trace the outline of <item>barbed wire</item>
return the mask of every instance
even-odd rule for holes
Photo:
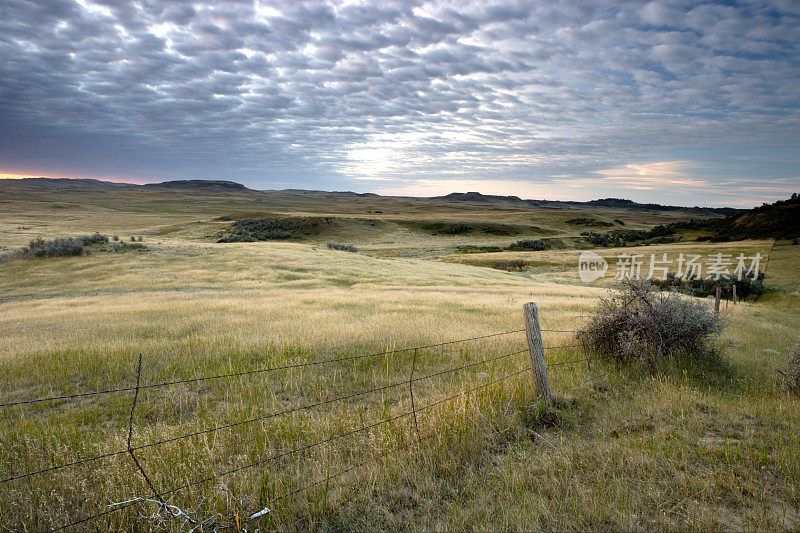
[[[340,434],[288,452],[284,452],[259,461],[242,466],[180,486],[164,492],[157,493],[160,498],[216,479],[284,457],[305,451],[314,447],[382,425],[412,415],[414,411],[409,411],[348,432]],[[330,480],[356,469],[387,455],[406,448],[415,442],[421,442],[433,436],[436,432],[432,432],[427,435],[411,441],[403,446],[388,450],[368,460],[331,475],[326,478],[307,485],[272,500],[271,504]],[[492,381],[426,405],[416,410],[416,412],[426,410],[446,402],[511,378],[529,370],[530,365],[522,369]],[[60,531],[121,510],[136,504],[143,499],[137,498],[116,507],[53,529],[50,531]]]
[[[130,449],[119,450],[75,461],[1,479],[0,484],[41,474],[60,470],[141,450],[218,431],[282,416],[295,412],[314,408],[393,388],[450,373],[460,370],[495,361],[525,352],[524,349],[519,351],[506,354],[497,357],[450,369],[410,380],[406,380],[340,397],[277,412],[272,413],[249,419],[202,430],[134,447]],[[549,349],[579,346],[577,345],[559,346],[544,348]],[[126,390],[134,390],[138,393],[137,387],[131,387]],[[558,366],[558,364],[552,364],[549,366]]]
[[[337,398],[271,413],[254,418],[218,426],[187,434],[161,440],[155,442],[131,448],[136,451],[168,443],[239,426],[276,417],[333,403],[384,390],[406,384],[408,381],[402,381]],[[115,456],[130,452],[126,449],[62,465],[47,468],[32,472],[11,477],[0,480],[0,484],[19,479],[57,470]]]
[[[397,451],[407,448],[414,444],[435,436],[437,432],[433,431],[415,441],[411,440],[402,446],[391,449],[360,463],[301,487],[289,493],[285,494],[270,501],[270,504],[285,499],[322,483],[326,483],[333,479],[351,471],[366,465]],[[426,406],[426,408],[432,407],[453,399],[511,378],[529,370],[530,366],[504,376],[500,378],[465,391],[461,394],[455,395]]]
[[[139,389],[157,388],[181,384],[193,383],[203,381],[256,374],[326,364],[349,361],[430,348],[500,336],[523,332],[523,329],[509,331],[438,343],[368,354],[329,359],[274,367],[270,367],[239,372],[169,381],[146,385],[141,385]],[[0,407],[7,407],[45,402],[66,399],[72,399],[90,396],[134,391],[137,387],[123,387],[119,388],[63,395],[0,403]]]
[[[543,347],[543,350],[557,349],[564,348],[575,348],[584,347],[585,345],[581,343],[577,344],[563,345],[550,346],[547,346]]]
[[[83,464],[116,456],[193,437],[269,419],[290,414],[294,412],[306,410],[382,391],[464,369],[506,358],[524,352],[524,350],[511,353],[446,370],[433,374],[415,378],[413,381],[405,380],[343,396],[315,403],[284,410],[241,421],[222,425],[138,446],[128,449],[102,454],[97,456],[18,475],[0,479],[0,484],[37,475]]]
[[[548,369],[555,367],[582,362],[587,362],[597,358],[595,357],[590,357],[586,358],[583,358],[566,361],[562,361],[551,363],[547,363]]]
[[[445,398],[416,409],[393,416],[363,427],[333,436],[328,438],[287,452],[283,452],[261,460],[245,465],[190,483],[181,486],[162,493],[162,496],[167,495],[225,476],[247,469],[264,464],[271,461],[306,451],[315,447],[377,427],[381,425],[411,416],[416,412],[424,411],[436,406],[474,391],[481,389],[519,374],[528,370],[531,367],[527,367],[522,370],[493,381],[454,395],[449,396]]]
[[[531,364],[526,365],[523,369],[420,407],[416,406],[413,384],[421,381],[496,361],[526,352],[528,348],[425,375],[417,376],[417,358],[420,350],[523,332],[525,328],[503,332],[413,347],[409,347],[374,353],[342,357],[193,378],[141,385],[142,357],[140,353],[136,375],[136,386],[0,403],[0,408],[51,401],[133,391],[134,395],[129,420],[127,448],[75,461],[1,479],[0,484],[113,457],[128,453],[156,499],[164,505],[168,505],[163,498],[198,485],[279,459],[302,453],[327,443],[363,432],[393,421],[414,416],[414,428],[417,438],[399,447],[387,450],[367,460],[305,485],[271,500],[271,504],[341,476],[351,471],[434,436],[435,431],[421,437],[417,418],[417,414],[448,401],[506,380],[530,370]],[[410,377],[405,380],[309,404],[293,407],[252,418],[221,425],[132,447],[134,416],[140,390],[184,384],[334,363],[351,361],[385,355],[404,353],[414,351]],[[323,406],[402,386],[408,384],[411,403],[411,410],[302,446],[178,486],[162,492],[157,491],[133,452],[161,445]],[[101,512],[69,523],[51,530],[58,531],[83,524],[90,521],[122,510],[143,501],[157,502],[141,497],[117,504]],[[590,361],[596,357],[591,356],[563,361],[550,362],[547,367],[552,368]],[[546,350],[586,347],[580,343],[542,347]],[[576,333],[578,330],[544,329],[541,333]],[[589,379],[569,386],[562,390],[569,390],[597,379],[594,375]]]

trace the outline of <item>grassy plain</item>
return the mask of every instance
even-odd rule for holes
[[[168,494],[168,502],[230,524],[267,506],[272,510],[248,529],[718,529],[783,530],[800,528],[800,400],[781,390],[775,371],[800,332],[800,248],[781,243],[772,250],[766,296],[728,309],[730,324],[721,341],[730,365],[722,369],[677,362],[654,373],[604,362],[566,364],[583,355],[574,348],[548,350],[551,384],[558,401],[552,413],[533,398],[522,332],[419,350],[335,362],[142,390],[134,417],[133,446],[199,432],[203,433],[136,452],[160,493],[277,455],[283,457]],[[0,245],[13,249],[35,236],[68,236],[94,232],[142,235],[148,251],[0,263],[0,402],[133,386],[140,353],[143,384],[351,357],[520,329],[523,302],[539,303],[543,330],[573,330],[607,292],[608,281],[580,285],[574,274],[577,250],[501,253],[532,262],[520,273],[490,268],[495,254],[458,254],[457,246],[503,245],[547,231],[571,239],[584,229],[565,223],[577,210],[541,210],[360,197],[348,199],[281,195],[193,195],[171,192],[80,193],[7,190],[0,197]],[[0,408],[0,478],[125,449],[133,391]],[[110,509],[106,505],[152,494],[128,455],[122,455],[0,484],[0,529],[40,531]],[[330,233],[296,242],[215,244],[219,215],[249,211],[337,217]],[[518,235],[431,235],[407,221],[487,221],[529,227]],[[154,530],[153,505],[141,503],[75,528]],[[642,248],[644,253],[687,251],[768,252],[771,242],[753,241],[726,245],[686,242]],[[676,213],[647,214],[599,209],[588,214],[642,228],[676,219]],[[419,434],[414,427],[408,385],[396,386],[411,375],[424,376],[499,356],[496,361],[414,382],[416,408],[443,401],[418,413]],[[271,413],[320,403],[379,387],[386,389],[273,418],[254,420]],[[573,344],[571,333],[544,331],[546,346]],[[363,253],[334,252],[323,245],[328,239],[357,245]],[[367,461],[326,483],[300,488]],[[339,435],[346,435],[303,452],[293,450]],[[353,435],[348,431],[390,420]],[[619,250],[595,250],[612,258]]]

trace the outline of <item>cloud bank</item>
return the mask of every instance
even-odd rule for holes
[[[741,204],[782,197],[800,187],[800,7],[794,0],[764,2],[620,1],[312,1],[36,0],[3,0],[0,16],[0,172],[139,178],[227,178],[262,188],[300,187],[423,194],[481,184],[487,192],[579,199],[613,195],[682,203]]]

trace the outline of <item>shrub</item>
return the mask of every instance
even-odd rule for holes
[[[80,238],[57,238],[52,240],[46,241],[40,238],[37,238],[29,243],[25,255],[32,258],[47,257],[65,257],[81,255],[84,253],[84,244]]]
[[[333,219],[329,217],[285,217],[269,216],[260,218],[245,218],[234,221],[227,230],[219,233],[217,242],[250,242],[268,240],[278,240],[294,238],[300,238],[304,235],[315,235],[321,232],[325,226],[333,224]]]
[[[777,370],[777,371],[784,376],[784,387],[788,390],[796,394],[800,394],[800,341],[790,350],[786,371]]]
[[[221,243],[244,242],[253,242],[267,240],[280,240],[294,238],[295,236],[292,232],[276,229],[258,231],[256,234],[244,229],[240,229],[233,233],[221,234],[216,242]]]
[[[524,271],[527,265],[527,264],[524,260],[515,260],[495,261],[491,263],[492,268],[516,272],[520,272]]]
[[[119,241],[119,239],[118,235],[114,235],[112,238],[114,242]]]
[[[611,227],[615,224],[603,221],[602,221],[589,217],[579,217],[565,220],[566,224],[600,227]]]
[[[488,234],[499,235],[510,235],[513,233],[513,229],[509,227],[501,225],[490,224],[486,224],[481,227],[482,231]]]
[[[216,242],[219,243],[247,242],[255,242],[254,238],[248,234],[239,233],[235,234],[230,234],[220,233]]]
[[[0,262],[6,262],[17,259],[31,259],[49,257],[66,257],[82,255],[86,251],[82,239],[85,237],[71,238],[58,238],[51,240],[43,240],[40,236],[38,238],[31,240],[27,246],[0,256]],[[93,236],[84,236],[90,238]]]
[[[330,249],[343,251],[354,252],[358,252],[358,250],[355,246],[351,245],[346,245],[334,242],[328,242],[326,246]]]
[[[545,241],[541,240],[532,240],[521,240],[514,243],[509,246],[509,249],[514,250],[524,250],[539,251],[547,249],[548,245]]]
[[[96,232],[91,235],[85,235],[75,238],[79,241],[85,246],[88,246],[94,244],[100,244],[109,242],[108,236],[100,234]]]
[[[470,233],[475,229],[471,225],[459,222],[460,223],[448,224],[437,230],[437,233],[442,234],[449,234],[447,235]]]
[[[679,277],[674,272],[669,272],[664,280],[652,280],[655,285],[662,289],[673,289],[685,294],[700,297],[715,295],[717,286],[719,286],[723,297],[732,297],[733,289],[735,285],[738,299],[745,299],[750,296],[760,297],[764,292],[763,282],[766,275],[761,271],[756,278],[744,277],[740,280],[729,276],[722,276],[716,280],[710,278],[690,279]]]
[[[655,244],[675,242],[677,240],[676,231],[677,224],[655,226],[648,231],[640,230],[620,229],[607,232],[603,234],[591,231],[583,232],[580,234],[594,245],[604,247],[623,247],[634,243],[639,244],[651,243]]]
[[[145,244],[135,243],[127,244],[116,240],[108,246],[94,246],[108,244],[110,240],[108,236],[97,233],[94,234],[68,238],[58,238],[50,240],[45,240],[40,237],[30,241],[27,246],[0,256],[0,263],[18,259],[32,259],[48,257],[67,257],[88,254],[92,249],[100,251],[146,250]]]
[[[724,319],[713,314],[708,303],[685,297],[673,292],[663,293],[647,281],[628,280],[617,285],[618,294],[601,301],[595,314],[591,317],[588,325],[580,330],[577,335],[589,348],[613,357],[623,362],[638,361],[652,365],[659,361],[681,355],[721,362],[721,356],[712,345],[712,341],[720,334],[724,326]]]

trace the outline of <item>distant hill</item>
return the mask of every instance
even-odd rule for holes
[[[671,206],[649,203],[639,203],[627,199],[609,198],[594,200],[586,202],[550,200],[524,200],[517,196],[487,195],[477,192],[469,192],[465,193],[453,193],[443,196],[434,197],[431,199],[453,202],[466,202],[487,204],[496,203],[511,203],[545,208],[552,207],[562,208],[587,206],[594,207],[604,207],[614,209],[622,209],[632,211],[685,211],[697,215],[730,215],[743,212],[743,210],[731,208],[691,207]]]
[[[253,190],[233,181],[217,180],[178,180],[144,184],[135,184],[105,181],[93,179],[55,178],[40,177],[40,178],[6,179],[0,180],[0,184],[5,184],[15,186],[21,186],[45,190],[88,190],[129,190],[138,188],[155,189],[188,190],[243,192]]]
[[[708,222],[708,228],[712,230],[713,234],[712,240],[737,240],[749,238],[770,238],[793,239],[800,237],[800,197],[795,192],[790,199],[760,206],[719,220]]]
[[[664,211],[687,210],[693,210],[711,212],[718,214],[730,215],[742,212],[744,210],[733,208],[724,207],[722,208],[716,208],[696,206],[691,207],[677,206],[673,206],[651,203],[639,203],[628,199],[612,198],[606,198],[586,202],[587,205],[605,207],[635,210],[646,211]]]
[[[51,178],[40,178],[10,179],[0,179],[0,189],[6,186],[32,188],[47,190],[141,190],[193,191],[215,193],[276,194],[292,196],[324,198],[384,198],[374,193],[358,193],[347,191],[328,191],[293,189],[265,191],[251,189],[239,183],[226,180],[174,180],[141,185],[135,184],[111,182],[91,179]],[[480,204],[486,207],[512,208],[571,209],[594,207],[631,211],[647,211],[651,212],[682,211],[688,215],[702,218],[728,216],[742,214],[744,210],[729,208],[691,207],[670,206],[648,203],[638,203],[629,199],[607,198],[584,202],[537,199],[522,199],[518,196],[490,195],[473,191],[464,193],[451,193],[447,195],[427,198],[394,196],[395,199],[406,199],[412,201],[437,201],[457,204],[462,203]]]
[[[524,202],[521,198],[515,196],[485,195],[479,192],[468,192],[466,193],[451,193],[447,195],[438,197],[434,197],[434,199],[440,199],[450,201],[480,202],[485,203],[496,201]]]
[[[36,188],[50,190],[104,190],[115,189],[123,187],[136,187],[132,184],[104,181],[95,179],[53,178],[39,177],[41,178],[3,179],[0,183],[5,182],[14,185],[21,185]]]
[[[241,184],[232,181],[218,180],[176,180],[172,181],[167,181],[159,183],[150,183],[142,185],[142,187],[149,188],[159,188],[189,190],[222,191],[235,192],[250,191],[250,189]]]

